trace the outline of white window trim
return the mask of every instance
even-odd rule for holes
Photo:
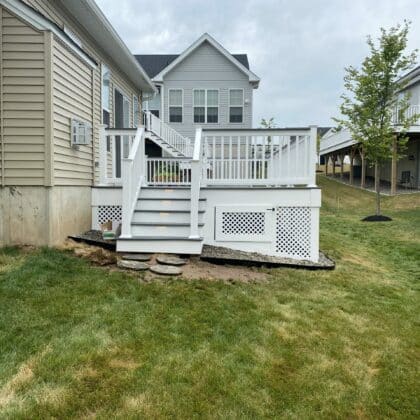
[[[236,125],[237,124],[243,124],[244,122],[244,113],[245,93],[243,88],[229,88],[229,96],[228,100],[229,106],[228,123]],[[242,121],[240,122],[230,122],[230,109],[232,108],[236,108],[238,107],[242,107]],[[235,91],[237,90],[241,90],[242,92],[242,105],[240,106],[237,105],[233,106],[231,104],[231,91]]]
[[[102,62],[101,65],[101,104],[102,110],[104,110],[110,113],[111,112],[110,107],[110,97],[112,93],[111,92],[111,74],[112,74],[110,69],[106,64]],[[104,73],[104,68],[106,68],[109,72],[110,76],[109,91],[109,95],[107,107],[103,102],[103,78],[105,71]],[[101,118],[102,120],[102,115]]]
[[[184,122],[184,89],[182,88],[172,88],[168,89],[168,103],[167,107],[168,111],[168,118],[167,120],[169,124],[183,124]],[[182,107],[181,116],[182,121],[180,122],[171,122],[170,119],[170,92],[173,91],[180,91],[182,92],[182,96],[181,97],[182,99],[181,104],[182,102],[181,109]]]
[[[138,94],[133,93],[132,98],[132,125],[135,129],[136,128],[141,125],[142,125],[141,106],[140,103],[141,105],[140,99]],[[137,99],[139,115],[137,117],[138,117],[137,121],[135,121],[136,117],[135,113],[135,100]]]
[[[198,125],[203,124],[219,124],[220,118],[220,89],[218,88],[194,88],[193,91],[192,101],[193,105],[192,120],[193,124]],[[194,108],[196,107],[194,101],[195,96],[194,93],[196,91],[201,91],[204,90],[205,94],[204,111],[205,119],[204,123],[195,122],[194,119]],[[210,108],[214,108],[217,107],[218,111],[218,121],[216,122],[211,122],[209,123],[207,120],[207,110],[208,106],[207,99],[207,95],[208,91],[217,91],[218,93],[218,101],[217,106],[210,106]],[[196,106],[199,107],[201,106]]]

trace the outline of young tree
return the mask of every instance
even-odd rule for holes
[[[387,30],[381,27],[381,34],[376,44],[369,35],[367,41],[370,53],[363,61],[360,69],[350,66],[345,69],[344,85],[349,93],[341,96],[343,100],[340,110],[343,117],[334,119],[339,125],[348,128],[354,140],[361,144],[367,160],[375,167],[376,216],[381,216],[380,197],[380,166],[391,158],[393,153],[393,146],[397,148],[399,158],[403,152],[408,139],[405,134],[409,126],[417,119],[418,115],[408,117],[406,112],[409,106],[409,95],[401,93],[406,85],[406,80],[400,80],[401,74],[407,71],[415,64],[417,50],[406,54],[407,38],[410,23],[405,21],[403,25],[398,25]],[[398,127],[397,131],[394,122],[398,114]]]
[[[274,120],[274,117],[270,117],[272,118],[266,119],[262,118],[260,124],[261,128],[268,129],[277,127],[276,126],[276,124]]]

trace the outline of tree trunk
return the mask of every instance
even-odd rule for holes
[[[380,165],[377,163],[375,163],[375,181],[376,201],[376,214],[377,216],[381,215],[380,188]]]

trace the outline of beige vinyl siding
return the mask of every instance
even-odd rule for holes
[[[71,147],[71,122],[73,118],[93,124],[93,90],[92,69],[86,65],[64,46],[58,39],[54,38],[52,51],[53,75],[53,121],[54,144],[54,177],[55,185],[92,185],[93,175],[92,144],[75,148]]]
[[[116,88],[126,95],[130,103],[130,125],[132,121],[133,105],[132,100],[133,94],[140,95],[124,75],[118,68],[118,63],[114,63],[112,59],[96,48],[95,41],[67,15],[53,1],[45,0],[23,0],[29,5],[54,22],[61,28],[65,25],[72,31],[73,31],[82,42],[83,50],[93,58],[98,64],[98,68],[94,70],[92,78],[93,88],[92,118],[93,124],[93,149],[91,156],[91,161],[93,156],[94,161],[98,162],[99,158],[99,125],[102,119],[101,96],[101,67],[100,63],[104,62],[111,71],[111,79],[110,83],[111,95],[109,107],[111,113],[110,126],[114,125],[113,115],[114,105],[114,92]],[[54,181],[62,185],[77,185],[79,181],[81,185],[86,185],[86,177],[81,175],[75,167],[75,178],[68,178],[60,177]],[[92,170],[95,184],[99,181],[99,168],[92,163]],[[84,90],[85,86],[82,81],[79,87]],[[56,178],[61,172],[55,171]],[[69,104],[69,112],[74,108]],[[109,165],[111,165],[111,161],[109,156]],[[63,184],[66,178],[68,182]],[[74,60],[79,60],[75,56]],[[76,67],[73,71],[77,71]],[[76,166],[80,163],[76,162]]]
[[[10,185],[44,185],[45,181],[45,66],[46,55],[45,51],[44,34],[34,29],[11,14],[5,8],[0,8],[0,31],[1,35],[0,50],[1,61],[0,106],[1,129],[0,146],[1,184],[5,186]]]

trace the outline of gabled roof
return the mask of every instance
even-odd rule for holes
[[[228,60],[233,64],[241,71],[249,77],[249,82],[253,84],[257,88],[260,80],[260,79],[257,75],[247,68],[241,61],[236,58],[230,53],[220,44],[212,37],[207,33],[205,33],[198,39],[182,53],[174,59],[165,67],[157,74],[153,78],[153,82],[163,82],[163,77],[187,57],[200,46],[205,42],[207,42],[211,45],[218,51]]]
[[[180,54],[140,54],[135,56],[137,60],[146,72],[151,79],[155,76],[176,59],[178,58]],[[248,58],[246,54],[233,54],[231,55],[249,70],[249,65]]]

